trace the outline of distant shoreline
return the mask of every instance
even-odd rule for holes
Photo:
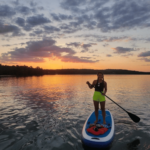
[[[143,75],[143,74],[147,75],[145,74],[150,74],[150,72],[143,72],[130,70],[116,69],[108,69],[102,70],[86,69],[62,69],[48,70],[49,69],[45,70],[45,73],[48,74],[97,74],[99,72],[103,72],[105,74],[115,74],[113,75],[117,74],[121,74],[119,75],[124,74],[131,74],[136,75],[134,74],[139,74]]]
[[[26,66],[13,66],[1,65],[0,63],[0,77],[13,76],[33,76],[50,75],[74,75],[79,74],[84,75],[97,74],[99,72],[103,72],[104,74],[117,75],[150,75],[150,72],[144,72],[132,70],[116,69],[107,69],[103,70],[99,69],[100,70],[88,69],[43,69],[39,67],[33,68],[31,65],[30,67]]]
[[[4,78],[13,77],[27,77],[40,76],[38,77],[48,75],[50,76],[59,75],[65,75],[63,76],[68,75],[97,75],[95,74],[44,74],[42,75],[0,75],[0,78]],[[122,75],[150,75],[150,73],[148,74],[103,74],[106,75],[113,75],[111,76],[115,75],[114,76],[120,75],[124,76]]]

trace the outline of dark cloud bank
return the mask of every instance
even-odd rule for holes
[[[23,48],[15,48],[14,51],[10,51],[6,53],[2,53],[2,55],[0,58],[1,61],[4,62],[45,62],[44,58],[48,58],[52,60],[56,59],[60,59],[63,62],[68,62],[85,63],[93,63],[98,61],[93,61],[86,58],[80,58],[76,56],[74,56],[76,53],[73,49],[65,47],[62,47],[56,46],[56,41],[52,39],[44,39],[40,41],[36,41],[26,42],[27,46]],[[63,51],[64,52],[67,54],[64,56],[62,56]]]
[[[150,28],[150,2],[147,0],[143,1],[139,0],[133,0],[129,1],[121,0],[117,1],[95,0],[63,0],[60,4],[61,8],[68,11],[70,13],[69,15],[58,13],[52,13],[46,16],[40,12],[43,8],[38,9],[38,5],[35,3],[30,3],[30,6],[26,6],[20,5],[19,1],[16,1],[14,6],[12,5],[0,5],[0,35],[4,35],[11,34],[11,37],[16,36],[24,36],[23,32],[28,33],[29,31],[29,36],[38,36],[44,34],[53,34],[57,33],[62,34],[68,34],[77,32],[86,29],[90,30],[97,29],[101,30],[103,32],[120,31],[124,31],[132,29],[141,28]],[[55,57],[60,59],[65,62],[97,62],[97,60],[93,61],[86,57],[80,58],[74,55],[77,53],[72,49],[67,47],[61,48],[63,47],[56,46],[56,41],[51,39],[43,39],[43,40],[27,42],[27,46],[23,48],[15,48],[14,50],[7,53],[3,53],[0,59],[4,61],[21,61],[40,62],[44,62],[44,58],[54,59]],[[92,47],[91,43],[81,45],[81,43],[73,42],[66,45],[71,46],[78,48],[82,48],[82,52],[87,52]],[[115,47],[115,53],[122,54],[130,52],[135,51],[135,49],[131,48]],[[94,36],[100,42],[110,42],[115,40],[126,39],[127,37],[102,38]],[[138,54],[138,58],[139,57],[148,62],[150,57],[149,51]],[[60,54],[64,52],[68,53],[64,57]],[[57,26],[53,25],[57,22]],[[107,57],[111,57],[111,55],[107,55]],[[108,44],[103,45],[107,46]]]
[[[5,19],[7,19],[13,16],[15,21],[16,25],[23,26],[25,31],[32,31],[26,28],[30,28],[46,24],[46,23],[54,27],[53,23],[56,22],[59,24],[55,27],[59,29],[59,32],[66,33],[73,33],[84,29],[88,29],[92,30],[95,29],[99,29],[103,32],[118,31],[125,31],[131,29],[141,28],[145,28],[150,27],[150,4],[148,0],[143,1],[139,0],[135,0],[127,1],[121,0],[117,1],[91,0],[62,0],[60,4],[61,8],[67,10],[70,15],[63,14],[59,13],[54,13],[48,14],[51,16],[44,16],[44,14],[40,13],[40,8],[39,10],[37,4],[30,4],[30,6],[16,5],[14,7],[10,5],[0,5],[0,15],[4,20],[0,19],[2,24],[6,23]],[[17,14],[21,14],[18,18]]]

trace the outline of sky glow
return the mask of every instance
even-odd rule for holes
[[[18,0],[0,0],[0,64],[7,65],[24,65],[36,67],[38,66],[44,69],[65,69],[72,68],[83,69],[81,68],[90,69],[124,69],[150,72],[150,0],[132,0],[128,1],[122,0],[60,0],[53,1],[49,0],[28,0],[24,1]]]

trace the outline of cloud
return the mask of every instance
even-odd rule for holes
[[[150,62],[150,58],[143,58],[139,60],[144,60],[146,62]]]
[[[132,39],[129,37],[124,36],[122,37],[103,37],[100,39],[98,39],[98,41],[105,42],[110,42],[123,41],[128,41]]]
[[[89,13],[90,14],[94,14],[96,11],[97,10],[101,8],[106,4],[109,3],[110,0],[100,0],[102,1],[96,0],[81,0],[83,1],[77,0],[62,0],[62,3],[61,1],[60,6],[64,9],[68,11],[68,10],[72,12],[73,14],[77,14],[84,15]]]
[[[110,25],[110,19],[109,8],[103,8],[99,10],[95,13],[94,17],[97,21],[97,28],[100,28],[102,32],[106,32],[110,30],[109,23]]]
[[[72,15],[67,19],[71,20],[69,19],[74,19],[73,21],[69,22],[69,26],[73,27],[74,28],[80,27],[90,29],[95,29],[97,24],[96,20],[93,19],[93,14],[92,16],[93,12],[92,14],[88,14],[88,10],[90,6],[91,2],[90,4],[87,0],[78,1],[80,0],[73,0],[71,1],[65,0],[61,3],[61,7],[72,12]],[[82,8],[79,7],[81,6]],[[87,5],[88,4],[90,5]],[[83,8],[84,7],[86,8]]]
[[[53,19],[53,20],[57,21],[61,22],[59,21],[68,20],[72,20],[74,18],[70,15],[58,14],[58,15],[54,13],[51,13],[51,15]]]
[[[42,58],[29,56],[27,57],[23,52],[24,52],[24,49],[18,49],[18,52],[16,49],[15,53],[11,52],[6,53],[2,53],[0,59],[1,57],[1,62],[7,63],[12,62],[39,62],[37,63],[45,62],[43,58],[41,57]],[[23,54],[21,55],[22,52]]]
[[[92,61],[94,60],[88,60],[89,58],[88,59],[82,58],[80,58],[76,56],[70,56],[68,55],[63,57],[62,56],[61,61],[66,62],[80,63],[94,63],[98,62],[98,60]]]
[[[142,52],[137,56],[140,57],[149,57],[150,55],[150,51],[145,51],[147,52]]]
[[[18,17],[16,20],[16,23],[20,26],[25,26],[25,20],[22,18]]]
[[[15,10],[11,7],[7,5],[0,5],[0,17],[10,17],[16,14]]]
[[[88,23],[84,25],[85,28],[90,29],[92,30],[96,28],[97,22],[95,21],[91,21],[93,20],[89,19]]]
[[[102,45],[104,46],[102,47],[105,47],[110,46],[108,45],[110,44],[106,43]]]
[[[60,30],[60,29],[54,26],[50,25],[49,26],[45,26],[43,27],[46,32],[49,33],[59,32]]]
[[[17,6],[19,3],[16,1],[17,2],[13,2],[16,6],[16,7],[14,6],[15,7],[11,7],[8,5],[0,5],[0,16],[3,17],[11,17],[17,14],[18,13],[25,15],[27,15],[32,14],[30,13],[35,11],[35,9],[32,9],[26,6]]]
[[[67,33],[73,33],[78,31],[82,29],[78,27],[77,29],[77,27],[75,28],[69,24],[63,24],[65,23],[61,24],[60,28],[62,29],[63,33],[69,34]]]
[[[93,20],[93,17],[92,19],[93,16],[90,16],[86,14],[82,14],[84,15],[74,17],[73,16],[74,20],[69,22],[69,26],[71,26],[73,28],[78,28],[79,31],[79,28],[95,29],[97,24],[97,22]]]
[[[27,44],[25,43],[21,43],[17,44],[11,44],[1,45],[4,47],[8,47],[18,45],[22,45],[20,46]]]
[[[23,61],[27,60],[35,62],[44,62],[46,58],[55,59],[59,59],[63,61],[78,62],[95,62],[90,58],[86,57],[85,53],[92,53],[89,56],[93,57],[93,53],[99,53],[94,50],[98,46],[94,46],[94,42],[99,42],[104,49],[108,49],[108,43],[110,48],[110,42],[114,45],[119,43],[119,45],[113,48],[116,54],[121,54],[121,56],[128,56],[137,51],[141,44],[146,41],[149,41],[148,35],[144,36],[144,32],[149,32],[147,31],[150,26],[150,4],[149,0],[136,0],[128,1],[120,0],[116,2],[115,0],[62,0],[55,3],[49,2],[51,5],[47,6],[51,9],[47,9],[47,7],[44,3],[40,3],[29,0],[28,3],[23,1],[15,0],[9,1],[2,1],[2,4],[0,6],[0,34],[3,39],[9,38],[13,36],[22,36],[21,32],[26,33],[26,36],[13,39],[16,40],[21,40],[17,43],[26,42],[28,37],[28,41],[32,36],[31,43],[27,43],[20,45],[10,45],[10,43],[6,43],[2,46],[10,47],[8,46],[16,47],[16,48],[2,55],[9,60],[15,60]],[[68,39],[68,43],[63,47],[57,46],[55,41],[53,44],[49,45],[46,43],[46,39],[41,40],[42,38],[47,36],[50,36],[56,39],[61,38],[64,40]],[[144,51],[137,56],[143,59],[143,60],[148,61],[149,53]],[[40,44],[39,51],[33,52],[31,48],[32,44],[34,50],[39,48],[34,48],[34,46]],[[80,56],[83,52],[85,57],[81,57],[77,56],[76,49],[80,54]],[[73,38],[79,39],[73,42],[69,42]],[[129,46],[124,47],[121,42],[129,42],[127,43],[123,43]],[[112,57],[114,53],[111,55],[106,53],[105,56]],[[129,31],[131,29],[136,29],[137,32]],[[18,56],[20,51],[24,56]],[[143,37],[141,33],[142,31],[137,29],[143,29]],[[133,46],[133,40],[137,47]],[[67,54],[62,56],[63,51]],[[145,44],[145,49],[147,50],[147,44]],[[126,31],[123,35],[121,32]],[[117,32],[120,32],[118,35],[117,36]],[[101,33],[106,32],[108,33]]]
[[[51,21],[47,18],[42,15],[38,15],[36,16],[32,16],[27,18],[26,23],[28,23],[28,25],[33,26],[41,25],[46,23],[50,23]]]
[[[145,39],[146,43],[149,43],[150,42],[150,38],[146,38],[148,39]]]
[[[142,60],[146,62],[150,62],[150,51],[145,51],[147,52],[142,52],[137,56],[140,57],[144,57],[139,60]],[[147,57],[149,58],[146,58]]]
[[[102,1],[96,0],[81,0],[83,1],[77,0],[70,0],[72,1],[68,0],[62,0],[62,2],[60,4],[61,8],[66,9],[64,10],[68,10],[71,11],[74,15],[75,13],[78,14],[85,14],[89,13],[89,12],[94,10],[94,11],[102,7],[105,3],[109,3],[109,0],[105,1],[107,0],[100,0]]]
[[[80,58],[87,59],[91,59],[91,57],[82,57]]]
[[[19,6],[18,8],[17,6],[17,11],[24,15],[27,15],[31,13],[32,12],[30,8],[25,6]]]
[[[150,4],[148,1],[141,2],[143,1],[136,0],[138,1],[120,1],[119,3],[115,3],[115,4],[112,9],[113,9],[112,15],[114,16],[115,22],[114,20],[114,25],[116,25],[118,24],[117,28],[121,26],[123,27],[127,27],[129,28],[139,26],[141,26],[148,23],[146,22],[149,20],[150,8],[149,10]],[[115,29],[115,26],[114,27]]]
[[[65,45],[70,46],[72,46],[78,48],[82,48],[84,49],[80,52],[87,52],[89,49],[90,48],[94,45],[98,45],[96,43],[92,43],[86,44],[78,42],[73,42]]]
[[[61,19],[56,15],[58,14],[51,13],[51,15],[53,19],[53,20],[57,21],[61,21]]]
[[[111,48],[116,51],[114,52],[120,54],[129,52],[134,51],[136,50],[132,48],[125,48],[121,47],[117,47],[115,48]]]
[[[69,27],[70,26],[74,28],[76,28],[80,27],[80,26],[83,22],[83,20],[79,20],[81,21],[73,21],[69,23]]]
[[[83,1],[79,0],[63,0],[61,3],[61,7],[65,9],[75,11],[80,9],[77,8],[81,5],[85,4],[86,2],[86,0],[81,0]]]
[[[100,6],[99,4],[101,4],[101,7],[103,2],[104,4],[104,1],[101,3],[97,1],[98,0],[94,0],[93,2],[90,0],[81,0],[83,1],[77,0],[63,0],[61,4],[61,7],[64,9],[71,11],[74,16],[77,16],[73,18],[76,20],[72,22],[70,22],[70,25],[74,27],[78,27],[83,25],[83,28],[92,29],[98,28],[97,27],[97,23],[98,19],[96,17],[96,10],[97,10],[96,8],[97,4]],[[103,18],[102,22],[104,20]],[[74,15],[75,14],[77,15]]]
[[[15,5],[19,5],[19,0],[17,0],[15,1],[10,2]]]
[[[32,33],[28,34],[31,36],[40,36],[38,35],[43,34],[43,36],[45,36],[52,33],[54,33],[58,32],[56,33],[60,32],[60,29],[54,26],[51,26],[53,25],[39,27],[39,28],[34,30],[33,31],[32,27],[28,25],[29,26],[25,26],[24,29],[24,30],[29,31],[31,31],[32,29]],[[60,38],[62,35],[63,34],[58,34],[57,36],[53,34],[53,38],[58,37],[56,38]]]
[[[31,33],[28,35],[33,36],[38,36],[36,35],[40,36],[39,35],[44,33],[43,30],[39,29],[34,30],[32,33]]]
[[[85,13],[90,19],[83,22],[77,21],[78,24],[87,23],[83,26],[86,27],[91,28],[91,29],[95,27],[101,29],[102,32],[116,31],[116,30],[121,31],[128,30],[126,29],[145,28],[150,27],[150,17],[149,19],[150,13],[150,4],[148,0],[143,1],[137,0],[127,1],[121,0],[117,2],[115,1],[111,1],[111,3],[108,1],[102,1],[94,0],[96,1],[84,0],[81,1],[77,0],[71,0],[73,1],[67,0],[63,0],[62,4],[61,2],[61,7],[69,11],[73,14],[75,13],[80,15],[81,18],[84,18]],[[93,23],[93,27],[89,26]]]
[[[27,24],[24,26],[23,25],[23,29],[26,31],[31,31],[33,29],[31,25]]]
[[[124,57],[128,58],[129,56],[133,56],[133,54],[131,53],[127,53],[129,54],[125,54],[121,56]]]
[[[77,27],[73,27],[75,26],[68,24],[64,23],[60,25],[60,28],[63,33],[68,34],[77,32],[78,31],[83,29],[81,28],[79,26]]]
[[[112,55],[108,54],[107,53],[106,57],[112,57]]]
[[[88,51],[91,46],[92,48],[92,44],[83,44],[82,47],[85,51]]]
[[[73,16],[69,15],[59,14],[59,18],[62,20],[72,20],[73,18]]]
[[[109,7],[105,7],[105,8],[107,11],[106,13],[104,9],[104,8],[97,12],[95,16],[99,21],[99,25],[98,27],[104,32],[106,32],[114,30],[124,30],[139,27],[137,28],[145,27],[147,27],[146,26],[150,20],[149,18],[150,12],[150,8],[149,10],[150,4],[148,1],[141,2],[143,1],[125,1],[121,0],[121,1],[114,3],[113,6]]]
[[[0,59],[3,62],[45,62],[45,58],[53,59],[59,59],[64,62],[74,62],[78,63],[80,62],[87,63],[91,62],[90,63],[98,62],[96,61],[91,61],[93,60],[78,58],[80,57],[76,56],[73,55],[77,53],[74,50],[69,48],[56,46],[56,41],[52,39],[42,39],[44,40],[36,41],[26,42],[27,46],[23,48],[17,48],[17,47],[12,51],[10,51],[6,53],[2,53]],[[65,56],[60,55],[63,53],[67,53],[66,54]]]
[[[13,33],[11,34],[15,36],[19,35],[20,30],[17,26],[13,25],[3,24],[0,23],[0,34]]]
[[[26,31],[31,31],[33,27],[40,25],[51,23],[51,29],[49,29],[49,33],[53,33],[61,30],[63,34],[73,33],[85,29],[91,30],[95,29],[99,29],[103,32],[116,31],[124,31],[130,29],[142,28],[146,28],[150,26],[150,17],[149,19],[150,13],[150,4],[148,0],[143,1],[137,0],[128,1],[120,0],[118,2],[114,1],[110,1],[100,0],[102,1],[96,0],[81,0],[83,1],[77,0],[63,0],[60,4],[61,7],[71,13],[69,15],[58,13],[51,13],[51,15],[53,22],[48,18],[43,15],[36,15],[28,16],[27,19],[19,17],[20,14],[26,15],[30,15],[31,13],[36,14],[35,11],[40,10],[43,9],[43,6],[39,9],[38,3],[30,2],[28,6],[21,5],[21,2],[17,1],[12,2],[17,4],[13,7],[8,5],[0,5],[0,16],[5,17],[10,17],[16,15],[14,19],[16,24],[22,27]],[[127,37],[111,37],[106,38],[101,37],[96,40],[100,42],[106,41],[104,42],[110,42],[122,40],[134,40],[132,39],[127,39]],[[55,22],[58,22],[57,26],[54,26]],[[15,14],[19,14],[18,16]],[[29,35],[33,35],[33,33]]]
[[[73,46],[77,48],[78,48],[82,45],[81,44],[80,42],[73,42],[65,45],[69,46]]]
[[[37,3],[32,1],[30,3],[31,8],[32,7],[33,7],[37,6]]]
[[[27,18],[25,21],[24,19],[19,17],[16,19],[16,23],[20,26],[22,26],[25,31],[29,31],[33,30],[33,27],[46,24],[52,22],[47,18],[43,16],[45,15],[38,15],[34,16],[27,17]],[[45,26],[44,28],[46,29],[47,27],[47,29],[51,27],[46,26],[48,27]],[[32,34],[36,35],[36,33],[29,34],[32,36],[34,35]]]
[[[88,6],[89,4],[89,10],[97,10],[101,8],[106,4],[110,2],[110,0],[105,1],[107,0],[100,0],[102,1],[96,0],[89,0],[88,3],[89,1]]]
[[[83,37],[87,39],[91,39],[89,38],[94,39],[98,42],[116,42],[120,41],[124,42],[133,41],[141,40],[145,40],[146,39],[138,38],[132,38],[128,36],[115,36],[109,37],[111,36],[105,36],[93,34],[81,34],[83,35],[78,35],[75,37]]]

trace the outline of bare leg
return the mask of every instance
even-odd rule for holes
[[[105,109],[105,100],[104,102],[100,102],[102,112],[103,120],[103,124],[106,124],[105,117],[106,116]]]
[[[94,123],[96,124],[98,121],[98,112],[99,106],[99,102],[95,101],[93,101],[95,110],[95,113],[96,119]]]

